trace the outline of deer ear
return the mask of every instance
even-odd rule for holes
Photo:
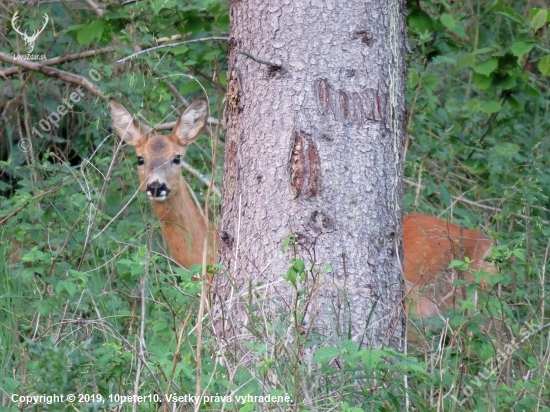
[[[116,133],[124,142],[138,148],[145,143],[151,130],[148,126],[142,124],[123,107],[119,102],[112,98],[109,100],[110,113]]]
[[[195,141],[200,135],[204,127],[205,127],[208,116],[208,104],[207,100],[203,98],[199,98],[192,103],[182,115],[172,132],[172,136],[178,140],[180,145],[185,146],[189,145]]]

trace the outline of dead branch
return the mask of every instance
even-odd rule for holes
[[[2,52],[0,52],[0,60],[35,72],[39,72],[55,78],[57,78],[66,82],[75,84],[80,86],[87,90],[94,95],[106,100],[106,98],[98,87],[83,76],[78,75],[36,63],[24,60],[17,60],[10,55]]]
[[[115,51],[117,48],[110,46],[104,48],[77,53],[64,55],[49,59],[40,62],[41,65],[50,66],[89,57],[107,53]],[[11,67],[0,71],[0,76],[5,77],[15,74],[23,67],[20,66],[18,67]]]

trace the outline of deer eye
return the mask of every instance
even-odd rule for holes
[[[145,161],[143,157],[139,156],[137,158],[138,162],[138,166],[141,166],[145,164]]]
[[[173,163],[177,165],[179,165],[181,160],[181,159],[180,155],[178,155],[173,158]]]

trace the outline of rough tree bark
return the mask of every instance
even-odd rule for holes
[[[251,318],[245,307],[251,303],[273,322],[278,317],[291,316],[296,296],[294,288],[283,278],[295,253],[306,262],[307,276],[301,287],[309,282],[305,324],[334,340],[334,332],[352,331],[352,338],[377,345],[385,342],[400,348],[403,323],[399,308],[402,295],[401,245],[402,229],[402,203],[401,188],[405,106],[405,2],[401,0],[235,0],[231,2],[224,187],[219,255],[228,276],[218,276],[217,299],[212,315],[226,319],[222,327],[228,342],[250,329]],[[283,251],[284,241],[292,234],[296,249]]]

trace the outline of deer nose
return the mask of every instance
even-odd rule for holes
[[[146,188],[146,194],[151,198],[155,200],[164,200],[169,193],[170,193],[170,188],[169,190],[165,183],[161,183],[157,181],[154,182],[150,183],[149,183]]]

